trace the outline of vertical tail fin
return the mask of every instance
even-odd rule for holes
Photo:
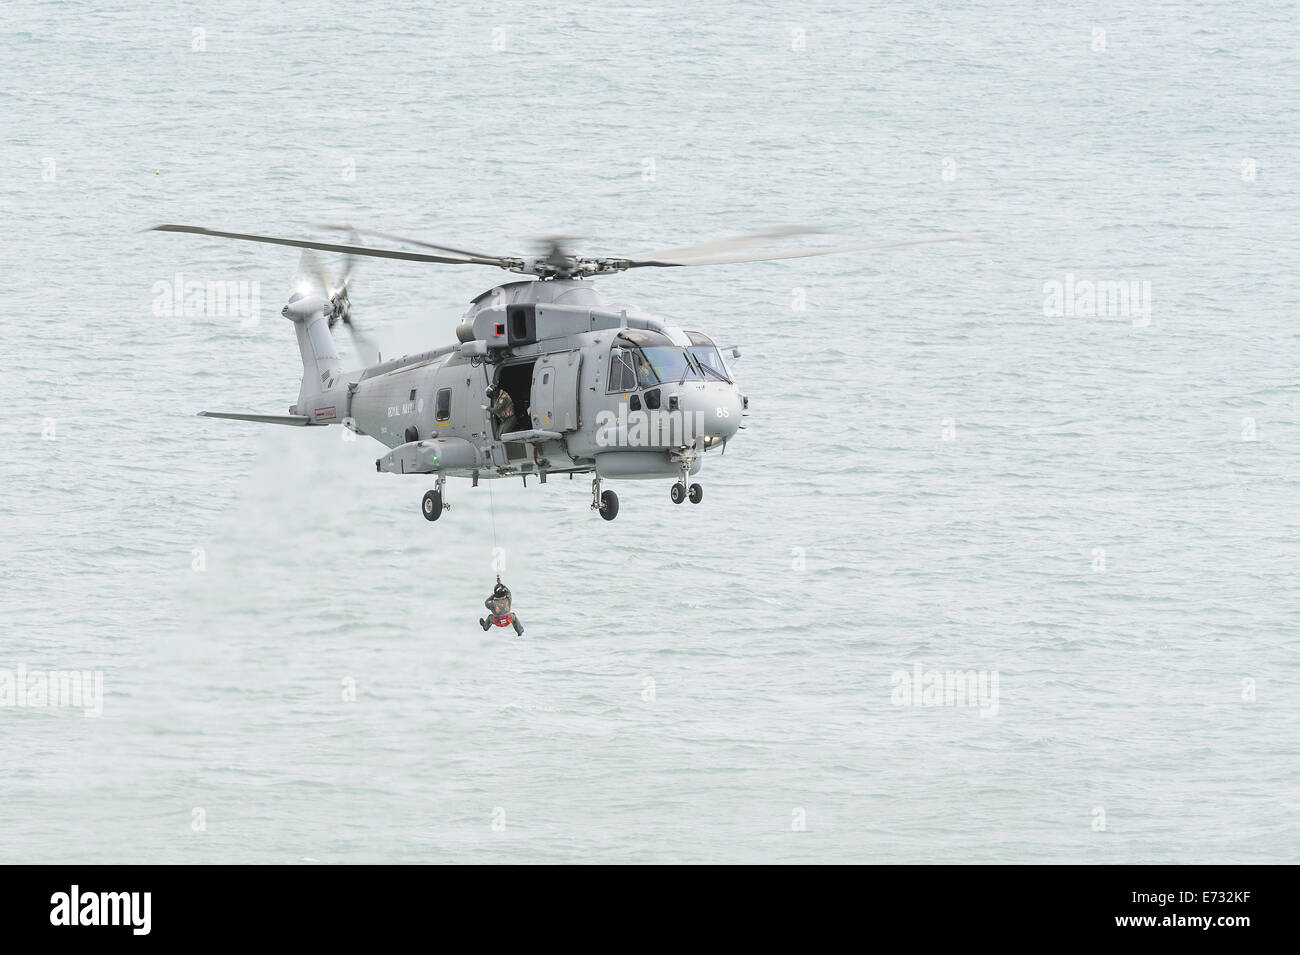
[[[341,373],[342,367],[329,327],[329,317],[332,306],[327,299],[314,295],[294,298],[282,309],[282,314],[293,322],[304,369],[297,409],[308,408],[310,398],[326,389],[331,381]]]

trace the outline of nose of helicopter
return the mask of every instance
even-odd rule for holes
[[[735,387],[719,383],[706,385],[698,391],[689,391],[678,396],[679,407],[684,414],[699,422],[705,437],[728,439],[735,435],[740,427],[744,410],[742,398]]]

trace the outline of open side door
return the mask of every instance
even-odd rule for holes
[[[557,432],[573,431],[579,427],[579,385],[582,357],[580,349],[541,357],[534,366],[530,413],[532,428]]]

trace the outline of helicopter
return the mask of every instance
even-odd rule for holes
[[[339,425],[377,440],[390,450],[375,461],[378,472],[431,476],[435,485],[422,498],[420,510],[427,521],[437,521],[447,509],[445,482],[452,475],[473,481],[534,476],[543,484],[552,476],[592,474],[591,508],[609,522],[620,512],[617,492],[602,487],[602,481],[672,479],[670,501],[701,503],[704,487],[690,482],[711,450],[723,453],[750,414],[750,405],[722,351],[739,360],[740,346],[719,347],[707,333],[683,328],[631,306],[606,304],[590,279],[638,268],[671,268],[778,260],[966,239],[953,235],[750,254],[740,250],[822,230],[801,226],[780,226],[736,237],[631,256],[586,257],[570,251],[568,235],[543,238],[539,255],[503,257],[347,225],[319,224],[321,230],[346,232],[348,242],[287,238],[166,223],[146,231],[176,232],[302,248],[295,288],[281,314],[293,323],[304,370],[297,400],[286,415],[202,411],[199,416],[303,427]],[[349,370],[344,368],[331,333],[341,323],[361,349],[369,343],[353,322],[349,289],[360,257],[378,257],[424,263],[489,266],[532,277],[499,285],[474,297],[456,329],[456,343]],[[324,269],[315,252],[341,253],[343,268],[336,279]],[[363,244],[363,236],[429,251],[386,248]]]

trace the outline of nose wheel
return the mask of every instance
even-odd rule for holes
[[[703,497],[703,487],[697,483],[687,484],[694,458],[694,453],[684,451],[674,455],[673,459],[678,464],[680,471],[680,480],[670,488],[670,496],[673,503],[679,504],[688,498],[693,505],[701,502]]]
[[[439,474],[434,489],[427,491],[422,500],[421,511],[426,520],[435,521],[442,516],[443,510],[449,510],[451,505],[443,501],[443,489],[445,485],[445,477]]]
[[[703,487],[697,483],[692,483],[689,487],[683,482],[677,482],[670,489],[670,496],[673,503],[679,504],[688,499],[693,504],[699,504],[703,497]]]

